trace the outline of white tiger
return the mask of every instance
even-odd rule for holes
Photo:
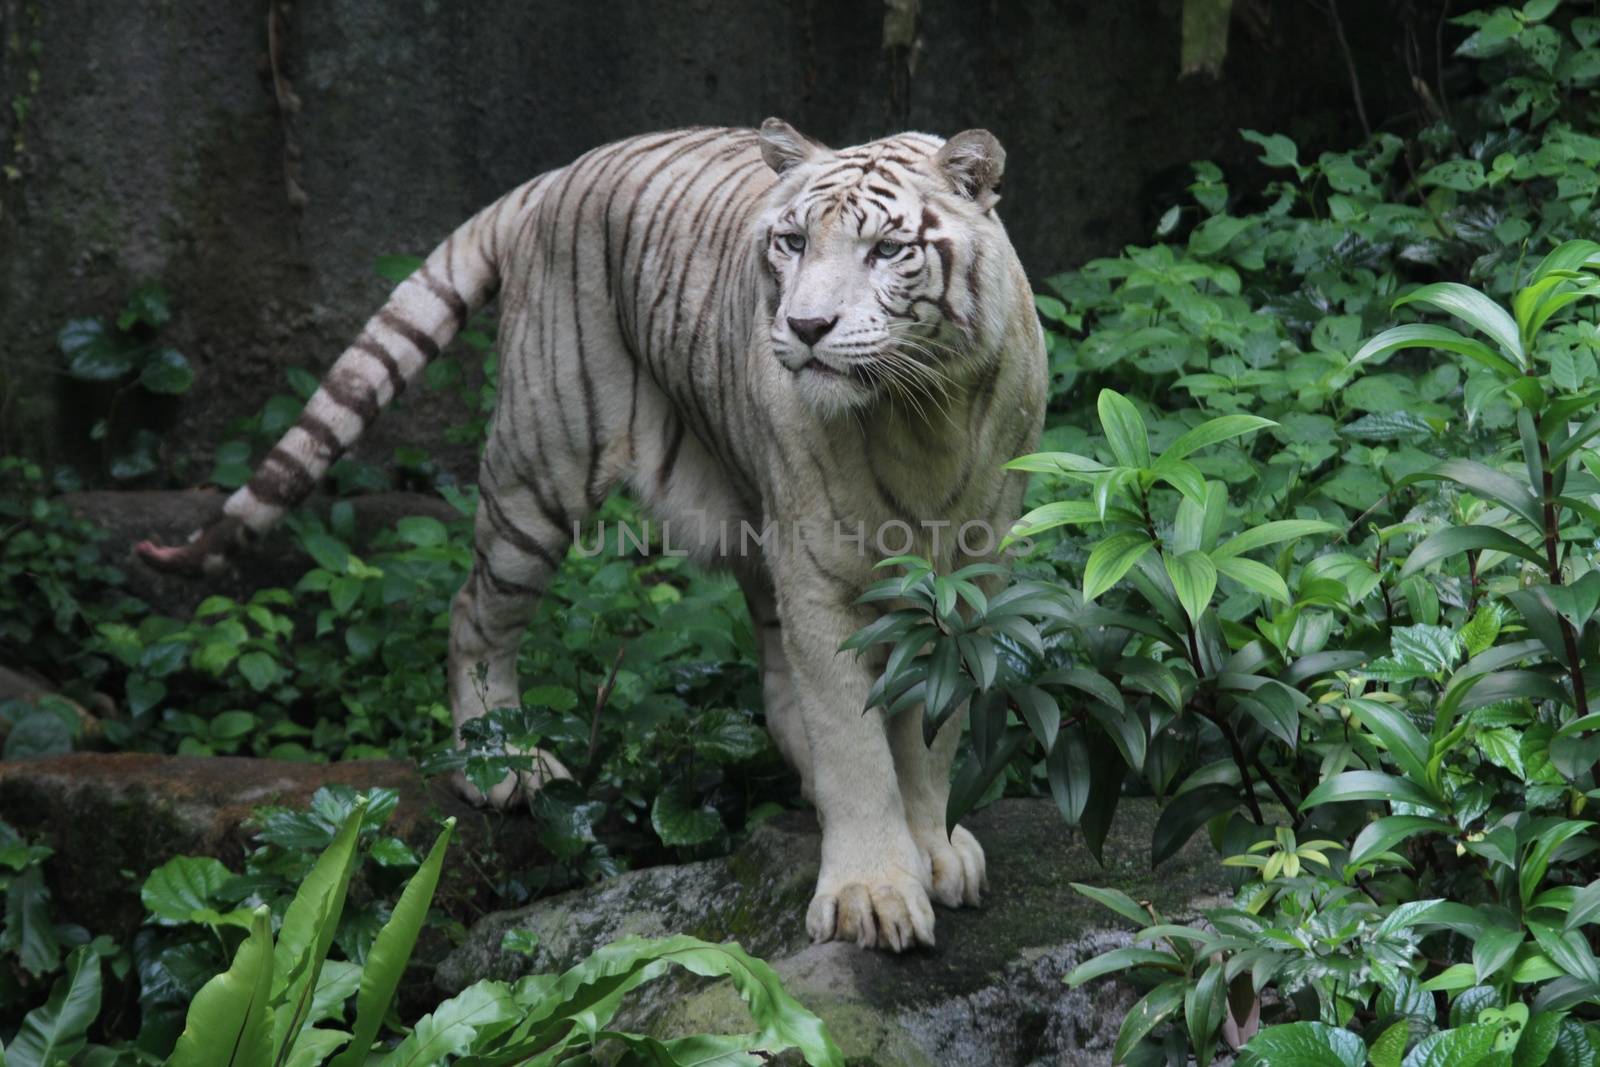
[[[946,835],[944,817],[960,716],[925,745],[918,714],[862,714],[876,664],[838,649],[872,614],[856,604],[883,542],[932,556],[945,568],[971,561],[953,533],[972,521],[1003,532],[1019,512],[1024,478],[1000,466],[1036,443],[1046,398],[1045,348],[1027,280],[995,210],[1005,152],[988,131],[966,131],[946,141],[912,132],[833,152],[772,118],[759,129],[694,128],[632,138],[597,149],[512,191],[454,232],[395,292],[333,366],[301,416],[213,522],[180,547],[137,546],[152,565],[190,571],[214,570],[234,543],[266,530],[296,503],[497,288],[501,295],[499,402],[481,463],[474,568],[452,607],[449,670],[453,719],[460,723],[517,700],[516,650],[537,599],[582,522],[616,485],[626,484],[705,559],[733,567],[760,635],[766,722],[823,824],[822,866],[806,921],[811,936],[899,950],[935,941],[931,899],[952,907],[976,904],[986,880],[983,850],[964,828]],[[539,773],[505,781],[485,799],[499,806],[564,770],[546,756]]]

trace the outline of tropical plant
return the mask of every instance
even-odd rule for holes
[[[807,1063],[828,1067],[844,1062],[818,1019],[790,998],[769,968],[734,945],[717,945],[685,937],[653,941],[634,938],[612,943],[562,975],[532,975],[511,984],[490,979],[476,982],[419,1019],[393,1047],[374,1047],[435,892],[454,820],[450,820],[404,890],[361,963],[327,961],[355,861],[355,844],[368,802],[359,798],[289,906],[274,937],[271,909],[263,904],[248,914],[248,932],[225,971],[210,980],[194,997],[169,1062],[170,1067],[277,1067],[292,1064],[314,1067],[339,1052],[333,1067],[355,1067],[375,1060],[382,1067],[425,1067],[450,1060],[463,1063],[583,1063],[599,1045],[616,1042],[630,1061],[658,1064],[757,1063],[766,1055],[796,1048]],[[703,976],[728,977],[751,1009],[760,1030],[744,1035],[697,1035],[668,1041],[606,1028],[627,993],[664,973],[673,964]],[[349,1031],[322,1024],[342,1017],[344,1001],[355,997],[355,1018]]]
[[[1253,872],[1228,908],[1206,911],[1204,927],[1176,926],[1115,892],[1085,890],[1142,928],[1134,944],[1077,967],[1072,984],[1125,970],[1156,983],[1123,1025],[1115,1059],[1135,1064],[1161,1046],[1151,1036],[1161,1027],[1205,1064],[1222,1039],[1253,1062],[1496,1063],[1514,1063],[1530,1048],[1554,1063],[1585,1062],[1600,1034],[1580,1013],[1600,1005],[1600,968],[1584,928],[1600,918],[1593,822],[1579,818],[1595,780],[1600,719],[1587,705],[1599,632],[1600,581],[1587,550],[1600,526],[1596,394],[1566,370],[1575,331],[1562,312],[1588,313],[1600,291],[1600,244],[1574,240],[1547,254],[1504,308],[1469,286],[1440,282],[1403,293],[1394,304],[1451,313],[1480,337],[1425,323],[1386,329],[1352,353],[1351,370],[1414,347],[1463,357],[1512,400],[1515,429],[1479,437],[1482,459],[1447,457],[1397,479],[1390,495],[1441,481],[1457,488],[1446,506],[1418,505],[1400,522],[1369,529],[1364,560],[1336,544],[1355,530],[1316,519],[1269,519],[1222,536],[1242,516],[1222,486],[1180,466],[1191,445],[1266,428],[1240,414],[1200,423],[1156,454],[1135,408],[1109,389],[1099,403],[1111,463],[1073,453],[1025,457],[1016,465],[1087,487],[1088,498],[1043,504],[1017,523],[1020,536],[1072,525],[1100,531],[1084,561],[1081,594],[1032,582],[1012,589],[1041,629],[1019,642],[1006,697],[989,708],[975,684],[972,767],[985,764],[984,741],[1012,715],[1029,724],[1063,713],[1083,731],[1083,755],[1056,756],[1068,733],[1036,730],[1053,792],[1094,843],[1125,777],[1093,770],[1116,756],[1157,796],[1171,796],[1151,843],[1157,863],[1207,823],[1228,864]],[[884,686],[916,670],[933,680],[938,639],[916,626],[939,605],[928,597],[882,624],[904,630]],[[1125,580],[1142,610],[1114,611],[1095,604]],[[1287,1009],[1308,1022],[1267,1029],[1247,1045],[1261,1020]],[[1178,498],[1160,513],[1151,502],[1162,483]],[[1243,553],[1281,544],[1272,567]],[[961,648],[963,669],[999,654]],[[1237,585],[1227,610],[1216,599],[1224,580]],[[1109,740],[1094,751],[1087,730],[1103,730]],[[917,570],[923,589],[948,580]],[[925,680],[909,705],[943,684]],[[964,630],[968,643],[1003,640]],[[1088,672],[1063,689],[1064,671]]]

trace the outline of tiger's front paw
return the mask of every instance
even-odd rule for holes
[[[913,836],[931,871],[933,899],[946,907],[979,906],[982,893],[988,888],[984,850],[974,836],[959,825],[947,836],[942,827],[921,830],[913,829]]]
[[[485,793],[470,782],[462,771],[456,771],[452,777],[452,785],[469,803],[479,807],[490,807],[500,811],[508,810],[531,799],[549,781],[573,778],[567,768],[553,756],[539,749],[526,753],[535,759],[531,770],[508,772],[502,780]]]
[[[822,880],[808,910],[807,929],[814,942],[837,940],[853,941],[861,948],[879,948],[900,952],[915,945],[934,946],[934,915],[927,891],[920,880],[894,869],[877,875],[831,882]]]

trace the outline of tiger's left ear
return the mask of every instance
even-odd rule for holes
[[[986,209],[998,200],[997,190],[1003,174],[1006,154],[998,140],[988,130],[974,129],[961,132],[948,139],[934,157],[934,164],[951,183],[956,191]]]
[[[774,172],[781,176],[798,164],[808,161],[827,149],[803,135],[787,123],[775,117],[769,117],[760,126],[761,152],[763,159]]]

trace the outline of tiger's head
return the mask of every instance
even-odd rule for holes
[[[768,119],[760,129],[761,156],[778,176],[758,229],[773,289],[769,295],[770,339],[776,356],[813,408],[828,414],[857,409],[881,397],[901,398],[915,409],[938,406],[942,395],[979,374],[987,360],[998,358],[998,340],[1011,307],[1011,249],[994,210],[1005,160],[1004,149],[989,131],[969,130],[944,141],[925,134],[907,133],[836,151],[810,140],[779,119]]]

